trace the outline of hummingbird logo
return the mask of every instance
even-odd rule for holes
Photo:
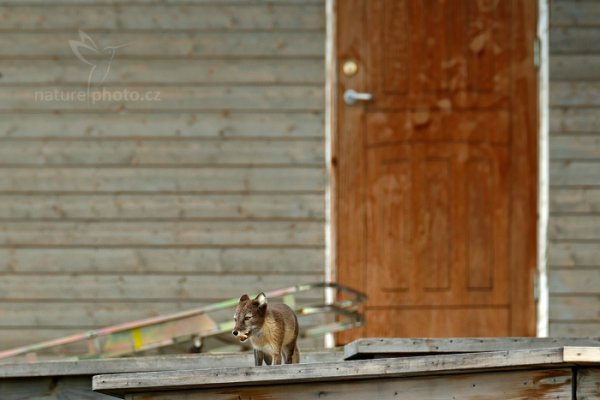
[[[88,96],[92,84],[102,85],[107,78],[110,72],[112,62],[116,54],[117,49],[125,47],[129,45],[128,43],[115,46],[106,46],[100,49],[91,37],[83,31],[79,29],[79,34],[80,40],[69,40],[70,47],[77,58],[85,64],[91,67],[88,79]]]

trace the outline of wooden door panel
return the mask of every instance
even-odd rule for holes
[[[370,337],[470,337],[510,336],[509,323],[510,317],[508,307],[494,307],[482,308],[473,308],[409,308],[371,309],[366,312],[366,323],[365,336]]]
[[[386,298],[409,292],[418,278],[413,244],[414,235],[413,204],[414,155],[411,146],[399,145],[392,148],[375,148],[368,151],[367,166],[367,180],[369,184],[367,214],[367,233],[366,240],[368,293],[378,293],[371,297],[372,304],[378,304]]]
[[[501,107],[508,105],[510,81],[512,2],[505,0],[473,0],[465,1],[443,0],[371,0],[366,3],[366,29],[371,38],[367,51],[368,85],[376,100],[368,107],[379,108],[408,108],[415,107],[448,108],[478,108]]]
[[[382,111],[372,110],[366,116],[365,139],[366,145],[376,145],[409,141],[440,141],[507,144],[510,133],[510,113],[506,110],[453,112],[447,111],[412,110],[394,111]]]
[[[508,304],[507,291],[508,268],[507,245],[508,194],[506,184],[507,152],[504,146],[457,144],[431,144],[415,143],[371,148],[367,150],[367,182],[368,187],[366,251],[367,286],[371,304],[375,306],[392,305],[441,305]]]
[[[455,201],[456,193],[453,187],[456,183],[457,172],[455,163],[450,154],[440,153],[434,154],[424,154],[423,158],[416,164],[418,188],[414,193],[417,213],[412,216],[417,222],[417,229],[414,242],[417,246],[417,264],[420,275],[415,290],[429,293],[452,292],[453,280],[452,275],[455,263],[455,247],[453,238],[456,222],[456,205]],[[417,145],[417,150],[428,151],[424,148],[420,150]]]

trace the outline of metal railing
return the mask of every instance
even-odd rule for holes
[[[32,362],[38,360],[38,353],[52,351],[60,354],[60,348],[66,346],[84,342],[88,352],[68,357],[75,359],[103,358],[124,356],[190,341],[198,350],[206,338],[229,334],[234,325],[232,320],[217,322],[209,314],[237,306],[239,298],[233,298],[224,301],[180,312],[119,324],[16,348],[0,351],[0,360],[18,356],[25,356],[27,360]],[[300,337],[312,337],[341,331],[362,325],[364,320],[359,306],[367,300],[365,295],[353,289],[332,283],[319,283],[299,285],[267,292],[266,296],[270,299],[280,298],[295,310],[300,319]],[[337,290],[338,300],[332,303],[311,305],[297,307],[296,295],[307,291],[327,288]],[[302,317],[316,314],[332,314],[332,322],[314,326],[303,326]]]

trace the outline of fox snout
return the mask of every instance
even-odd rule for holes
[[[239,331],[239,330],[236,329],[232,331],[232,333],[233,335],[239,338],[240,341],[243,342],[247,340],[248,338],[248,333],[244,333]]]

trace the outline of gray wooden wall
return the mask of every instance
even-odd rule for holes
[[[553,0],[551,10],[550,56],[551,132],[550,146],[551,156],[551,203],[549,227],[549,251],[548,258],[550,286],[550,334],[554,336],[597,336],[600,331],[600,1],[581,1]]]
[[[246,293],[323,280],[324,270],[324,0],[172,0],[167,2],[110,0],[0,0],[0,350],[96,327],[180,310]],[[98,47],[126,45],[117,49],[104,84],[107,91],[134,91],[161,95],[159,101],[71,101],[68,92],[87,92],[90,67],[75,57],[68,41],[82,41],[78,30],[85,31]],[[95,60],[93,51],[86,49],[81,53],[89,60]],[[96,68],[108,70],[106,57]]]

